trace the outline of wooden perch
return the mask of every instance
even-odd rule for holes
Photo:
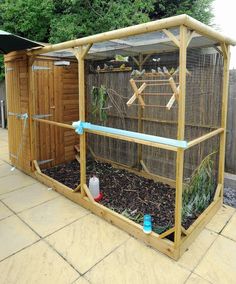
[[[173,92],[173,94],[166,106],[169,111],[173,105],[176,99],[177,100],[178,100],[179,94],[179,86],[177,87],[175,82],[173,78],[174,77],[170,77],[169,82]]]
[[[133,79],[130,79],[130,83],[134,91],[134,93],[132,97],[131,97],[127,103],[128,107],[129,106],[136,100],[136,98],[138,99],[140,104],[141,104],[142,108],[144,108],[145,104],[143,98],[142,99],[141,94],[146,87],[147,85],[148,84],[144,83],[138,88]]]

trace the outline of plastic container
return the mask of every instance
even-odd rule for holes
[[[100,194],[100,190],[99,179],[95,176],[94,176],[89,179],[89,188],[90,192],[93,197],[95,201],[97,201],[101,200],[102,196],[101,192]]]
[[[143,228],[143,232],[147,234],[150,234],[152,231],[152,222],[151,215],[147,214],[144,215]]]

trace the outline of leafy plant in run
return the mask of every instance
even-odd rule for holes
[[[216,185],[213,172],[214,161],[212,159],[212,155],[217,152],[214,152],[204,158],[201,163],[198,167],[193,173],[191,177],[187,183],[185,183],[183,195],[183,200],[182,215],[183,221],[188,217],[192,217],[197,216],[209,205],[214,193]]]
[[[93,87],[91,92],[92,106],[92,114],[94,118],[95,119],[99,118],[100,121],[104,122],[107,120],[106,103],[108,98],[108,94],[106,89],[105,86],[101,85],[101,87]]]

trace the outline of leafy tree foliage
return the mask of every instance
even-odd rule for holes
[[[10,0],[0,1],[0,17],[1,29],[5,30],[30,39],[38,41],[47,41],[48,39],[50,27],[50,22],[53,15],[54,5],[52,0],[18,0],[12,1]]]
[[[117,0],[39,0],[0,0],[0,29],[37,41],[55,43],[119,28],[148,21],[185,13],[205,23],[210,23],[212,16],[210,6],[213,0]],[[4,75],[0,70],[0,79]]]
[[[211,11],[211,5],[214,0],[159,0],[154,2],[154,12],[151,13],[150,16],[151,19],[157,19],[183,14],[187,14],[200,21],[206,24],[210,24],[211,20],[213,17],[213,15]]]
[[[65,1],[55,0],[55,14],[52,20],[51,25],[50,42],[56,42],[68,39],[71,39],[114,29],[140,23],[150,21],[149,14],[154,11],[154,0],[138,0],[134,1],[126,0],[115,1],[95,0],[94,1],[88,0],[63,0]]]

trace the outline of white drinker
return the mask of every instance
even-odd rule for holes
[[[100,194],[99,181],[99,179],[95,176],[94,176],[90,178],[89,181],[89,189],[94,199],[98,198]]]

